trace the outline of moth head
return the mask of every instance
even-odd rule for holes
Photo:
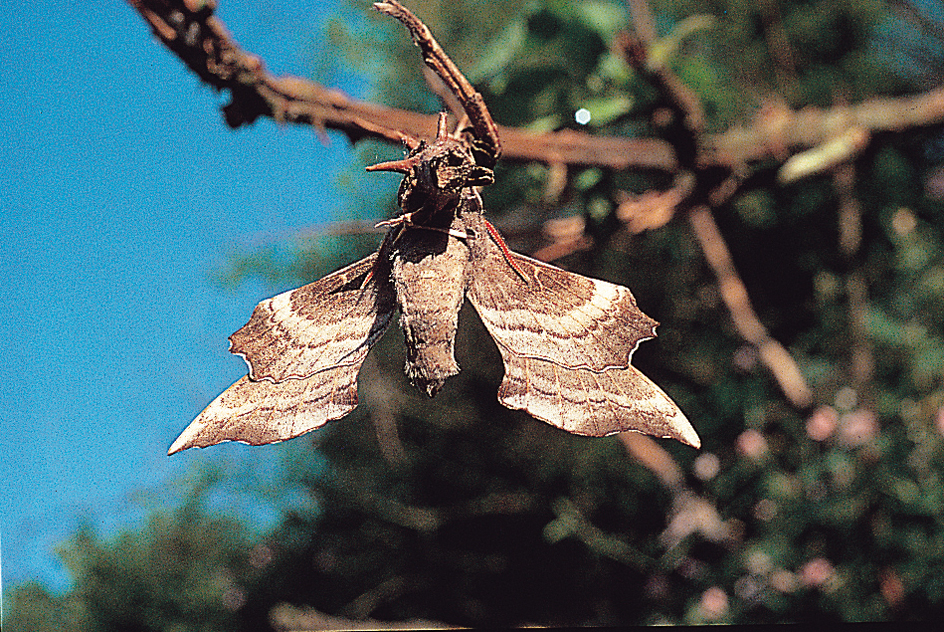
[[[405,174],[403,184],[424,190],[428,193],[434,193],[450,195],[457,194],[464,188],[474,186],[483,186],[493,183],[494,177],[492,169],[479,165],[476,161],[471,150],[463,142],[447,136],[430,143],[420,142],[405,159],[381,163],[367,167],[367,171],[393,171]]]
[[[466,145],[452,139],[438,141],[430,146],[429,156],[421,163],[418,177],[426,180],[425,184],[441,193],[450,194],[458,194],[463,188],[488,185],[494,182],[493,171],[476,163],[472,153]]]
[[[399,193],[400,206],[409,212],[417,202],[421,204],[432,198],[439,202],[458,197],[463,188],[488,185],[494,182],[493,161],[483,160],[486,156],[476,142],[464,131],[451,134],[447,131],[446,116],[443,112],[439,118],[436,138],[432,142],[418,141],[408,143],[412,150],[404,159],[380,163],[367,167],[368,171],[393,171],[404,174]]]

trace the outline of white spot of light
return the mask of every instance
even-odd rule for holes
[[[590,111],[585,108],[580,108],[575,112],[574,117],[576,122],[581,125],[585,125],[591,121],[591,115]]]

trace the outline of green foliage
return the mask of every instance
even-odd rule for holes
[[[198,480],[182,505],[177,510],[156,512],[141,530],[123,530],[111,538],[101,538],[91,526],[85,525],[59,548],[59,554],[72,577],[74,586],[65,595],[54,595],[38,584],[30,583],[11,589],[7,628],[13,631],[80,630],[89,632],[150,631],[194,631],[207,632],[231,630],[237,625],[239,611],[245,602],[247,586],[254,575],[247,529],[235,518],[210,514],[205,507],[214,476]]]

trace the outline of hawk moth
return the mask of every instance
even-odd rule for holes
[[[231,337],[231,351],[245,358],[250,371],[211,403],[174,443],[169,452],[234,440],[256,445],[291,439],[347,414],[357,405],[357,373],[371,346],[381,337],[398,311],[407,349],[406,372],[415,384],[434,397],[447,378],[458,373],[453,348],[460,306],[467,297],[498,346],[506,371],[497,396],[502,403],[577,434],[597,437],[629,429],[674,439],[698,447],[699,438],[681,411],[665,393],[629,363],[637,344],[654,336],[656,322],[641,312],[628,288],[578,275],[509,251],[483,215],[482,201],[475,187],[457,187],[452,195],[426,196],[427,202],[394,220],[378,252],[320,280],[259,303],[248,323]],[[456,184],[443,174],[450,162],[472,158],[454,138],[441,138],[406,161],[381,167],[410,169],[403,182],[420,181],[401,189],[401,203],[407,203],[417,190],[434,183],[445,191]],[[468,180],[468,172],[452,178]]]
[[[204,447],[231,440],[257,445],[291,439],[346,415],[357,406],[357,375],[367,354],[399,311],[407,351],[405,369],[412,382],[432,398],[459,369],[453,352],[460,308],[467,297],[501,352],[505,373],[497,395],[501,403],[576,434],[598,437],[630,429],[700,447],[699,436],[673,401],[629,362],[639,343],[655,336],[656,322],[639,310],[628,288],[569,272],[510,251],[495,228],[484,217],[479,187],[492,183],[492,169],[500,151],[497,130],[475,91],[462,105],[476,110],[475,123],[448,134],[443,114],[433,143],[406,141],[413,147],[408,157],[368,168],[404,173],[397,198],[403,214],[382,224],[389,227],[379,251],[318,281],[260,302],[248,323],[231,336],[231,352],[244,357],[250,372],[219,395],[170,446],[169,454],[193,447]],[[424,34],[408,21],[418,19],[392,0],[378,7],[405,22],[422,48]]]

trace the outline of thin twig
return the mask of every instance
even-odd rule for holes
[[[455,94],[450,91],[443,80],[434,71],[428,67],[424,67],[423,71],[423,75],[427,85],[432,92],[438,96],[455,121],[461,120],[465,115],[464,107]]]
[[[632,18],[632,22],[634,30],[641,42],[647,46],[651,45],[657,38],[657,33],[651,8],[646,0],[627,0],[627,4]]]
[[[738,275],[729,250],[708,207],[701,205],[691,210],[689,214],[690,223],[707,261],[717,276],[722,299],[728,308],[735,326],[742,337],[757,348],[762,361],[773,374],[784,393],[794,406],[805,409],[812,401],[812,394],[797,364],[784,347],[771,337],[756,315],[743,282]]]
[[[635,432],[623,432],[618,435],[626,450],[638,461],[655,475],[666,488],[674,492],[678,492],[684,487],[685,479],[683,472],[669,452],[651,437]]]
[[[676,135],[673,145],[681,165],[692,172],[687,179],[678,179],[672,190],[658,193],[651,192],[624,202],[619,209],[630,228],[644,229],[667,222],[676,210],[691,204],[695,197],[705,195],[712,207],[726,202],[738,190],[740,166],[735,160],[728,165],[729,174],[718,187],[710,184],[716,176],[703,158],[705,144],[710,141],[704,135],[705,113],[698,96],[664,65],[653,69],[646,61],[649,55],[642,43],[650,36],[638,33],[636,37],[625,33],[617,38],[616,45],[628,63],[639,72],[643,72],[681,119],[684,133]],[[772,339],[752,308],[747,291],[734,266],[730,253],[708,205],[698,204],[689,212],[689,220],[706,259],[716,274],[721,295],[730,312],[736,328],[745,339],[757,347],[762,360],[774,375],[786,395],[796,406],[805,407],[812,401],[811,393],[795,361],[781,344]],[[648,8],[644,0],[634,0],[634,16],[644,25]]]
[[[458,98],[476,131],[476,135],[489,149],[497,160],[501,152],[501,146],[498,129],[481,96],[468,81],[437,42],[426,25],[396,0],[385,0],[373,4],[375,9],[398,20],[405,25],[410,32],[415,44],[420,48],[424,61],[443,81],[452,93]]]
[[[857,260],[862,238],[862,210],[855,193],[855,165],[849,162],[837,169],[833,177],[834,186],[839,196],[839,248],[850,267],[847,274],[846,283],[851,341],[850,357],[851,365],[850,370],[852,384],[860,396],[866,393],[874,371],[874,357],[866,325],[868,308],[868,287],[862,267]]]
[[[790,84],[795,81],[796,73],[793,50],[789,42],[783,23],[780,7],[775,0],[761,0],[759,4],[769,53],[774,62],[775,73],[780,90],[785,93]]]
[[[626,227],[632,233],[638,233],[659,228],[668,223],[685,200],[689,199],[694,190],[695,184],[695,176],[690,172],[682,172],[676,179],[671,188],[664,191],[651,190],[641,194],[635,194],[624,192],[618,195],[617,201],[616,216]]]
[[[777,108],[776,116],[772,117],[765,110],[748,125],[738,123],[721,134],[708,137],[702,147],[701,164],[734,165],[773,157],[782,159],[777,150],[782,147],[794,151],[819,146],[839,136],[851,128],[858,128],[871,135],[877,132],[894,131],[930,126],[944,122],[944,86],[922,93],[909,96],[870,99],[854,105],[837,105],[830,108],[805,107],[799,110],[793,110],[784,106]]]
[[[687,167],[692,167],[697,161],[696,140],[701,141],[705,123],[704,111],[699,97],[679,79],[675,73],[665,64],[653,66],[648,63],[648,52],[645,46],[645,41],[641,36],[624,32],[617,34],[614,40],[614,46],[628,64],[645,77],[663,96],[669,106],[683,122],[690,142],[685,149],[686,156],[680,156],[680,162]],[[635,0],[639,4],[645,4],[640,0]]]
[[[396,622],[367,619],[350,619],[326,614],[310,607],[299,607],[284,603],[277,603],[270,611],[269,618],[274,630],[281,632],[296,632],[300,630],[417,630],[440,629],[454,629],[454,626],[435,621],[416,619]]]

